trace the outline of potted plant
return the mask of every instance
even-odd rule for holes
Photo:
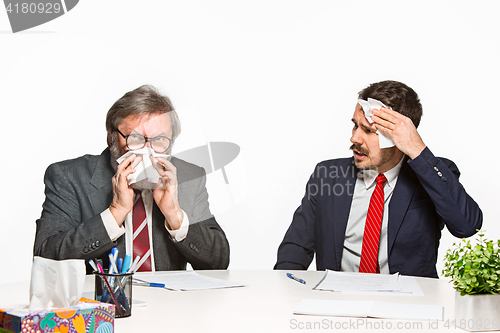
[[[444,258],[444,268],[442,272],[445,277],[450,277],[456,291],[455,298],[455,325],[465,330],[472,331],[500,330],[500,239],[496,242],[485,239],[483,230],[478,232],[477,244],[471,244],[470,240],[463,239],[458,244],[454,243],[452,248],[448,250]]]

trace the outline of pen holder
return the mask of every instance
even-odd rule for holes
[[[132,304],[132,279],[133,273],[117,274],[113,274],[93,272],[95,276],[95,300],[105,303],[107,303],[115,305],[115,318],[127,317],[131,316]]]

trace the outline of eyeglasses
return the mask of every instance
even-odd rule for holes
[[[116,129],[119,134],[126,140],[126,146],[131,150],[136,150],[141,149],[145,147],[147,142],[149,141],[152,149],[157,153],[164,153],[170,148],[171,144],[171,139],[165,136],[156,136],[151,138],[138,134],[131,134],[126,136],[117,129]]]

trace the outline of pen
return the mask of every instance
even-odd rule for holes
[[[89,263],[96,273],[97,271],[98,273],[98,269],[96,265],[93,260],[89,260]]]
[[[109,272],[109,274],[113,274],[115,271],[117,275],[118,274],[119,274],[115,261],[113,261],[114,257],[112,254],[109,254],[110,264],[111,268]]]
[[[118,249],[116,248],[112,248],[111,253],[108,255],[110,260],[108,271],[109,274],[112,274],[113,272],[112,261],[115,261],[115,254]]]
[[[143,286],[156,287],[160,288],[164,288],[165,286],[165,284],[160,283],[156,283],[150,282],[135,278],[133,278],[133,283],[134,285]],[[136,282],[137,281],[139,282]]]
[[[119,252],[118,248],[114,248],[115,250],[114,255],[113,253],[114,257],[114,262],[116,263],[118,258],[118,254]]]
[[[139,263],[140,257],[141,256],[136,256],[135,260],[133,262],[129,268],[128,272],[133,272],[135,273],[136,268],[138,261]]]
[[[129,268],[131,263],[131,258],[133,257],[129,254],[126,254],[123,262],[123,266],[121,272],[123,274],[127,272]]]
[[[118,258],[117,266],[118,272],[117,270],[117,274],[121,274],[120,273],[122,270],[123,264],[123,260],[124,262],[123,258]]]
[[[287,273],[287,276],[292,279],[300,283],[305,284],[306,284],[306,281],[302,279],[296,277],[292,274],[291,273]]]

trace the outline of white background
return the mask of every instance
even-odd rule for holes
[[[302,197],[306,182],[316,163],[325,159],[350,156],[351,119],[358,92],[370,83],[388,79],[402,81],[418,91],[424,108],[424,116],[419,129],[424,141],[437,156],[445,156],[456,162],[462,173],[461,182],[484,211],[484,226],[490,238],[499,239],[498,129],[500,60],[500,1],[275,1],[209,1],[203,0],[166,1],[82,0],[74,9],[58,19],[21,33],[12,34],[6,13],[0,9],[0,103],[2,131],[0,246],[0,283],[29,279],[36,219],[40,216],[44,196],[43,174],[50,163],[87,154],[98,154],[106,147],[105,115],[110,106],[126,92],[146,83],[153,84],[170,97],[180,114],[184,129],[174,150],[178,152],[214,141],[234,142],[241,147],[241,154],[226,167],[230,186],[224,183],[220,169],[207,177],[212,211],[227,234],[231,248],[230,269],[272,269],[276,259],[276,250]],[[438,264],[439,271],[444,251],[455,239],[444,229]]]

